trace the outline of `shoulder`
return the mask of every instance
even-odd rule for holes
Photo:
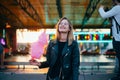
[[[50,47],[56,44],[58,42],[55,40],[50,40],[49,43],[48,47],[49,46]]]
[[[78,45],[78,42],[75,40],[73,40],[72,45],[75,45],[73,46]]]
[[[120,8],[120,5],[116,5],[112,8]]]
[[[74,41],[72,42],[76,44],[78,42],[76,40],[72,40]]]
[[[112,9],[112,10],[119,11],[120,11],[120,5],[115,5]]]
[[[55,44],[57,41],[53,39],[49,41],[49,44]]]

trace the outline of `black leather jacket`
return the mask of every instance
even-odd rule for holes
[[[63,58],[62,63],[62,71],[61,69],[62,73],[62,80],[80,80],[78,79],[79,75],[79,70],[80,60],[80,56],[78,44],[76,41],[73,41],[71,45],[69,47],[67,42],[64,47],[62,53]],[[52,68],[55,63],[57,59],[58,49],[58,41],[54,40],[56,41],[50,41],[49,45],[48,46],[46,55],[47,59],[46,61],[41,63],[41,66],[38,67],[41,68],[49,67],[48,73],[47,75],[47,80],[51,80],[48,78],[50,74],[50,70],[51,72],[50,68]]]

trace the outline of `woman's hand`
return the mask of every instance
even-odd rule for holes
[[[29,62],[31,65],[40,66],[42,64],[36,60],[29,60]]]

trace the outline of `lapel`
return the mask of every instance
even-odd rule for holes
[[[56,45],[54,46],[56,57],[58,54],[58,43],[56,43]]]
[[[53,46],[55,53],[56,57],[58,54],[58,41],[56,39],[54,42],[54,46]]]
[[[56,41],[57,40],[53,41],[52,51],[53,49],[54,53],[51,58],[52,62],[51,60],[51,65],[52,67],[55,63],[57,59],[58,53],[58,42]]]

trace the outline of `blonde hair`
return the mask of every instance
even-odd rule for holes
[[[56,32],[55,37],[56,41],[58,39],[59,41],[60,35],[58,28],[59,30],[59,24],[60,24],[63,19],[64,21],[64,19],[68,21],[70,30],[68,33],[68,38],[67,36],[68,41],[68,45],[71,45],[74,39],[73,31],[73,27],[70,21],[65,17],[61,18],[58,22],[55,27],[56,27]]]

